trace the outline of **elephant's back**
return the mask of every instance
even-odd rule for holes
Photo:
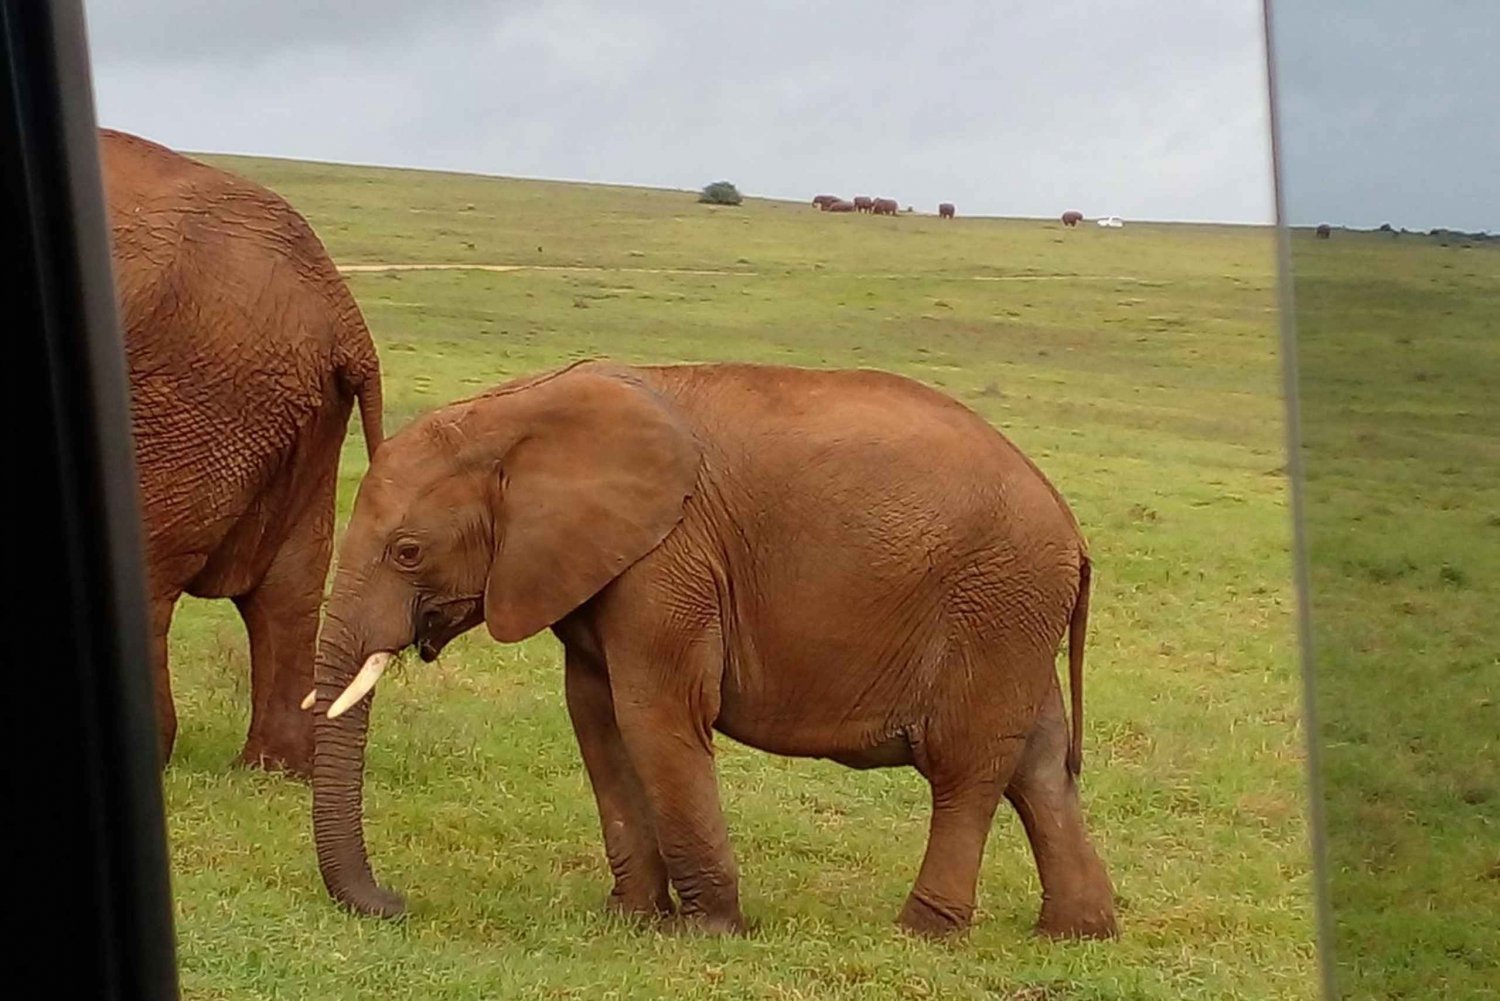
[[[264,187],[136,136],[101,129],[100,150],[112,234],[114,271],[133,400],[133,419],[149,542],[155,551],[206,551],[247,512],[258,511],[274,522],[285,499],[272,502],[270,495],[298,454],[328,452],[322,438],[341,435],[353,402],[339,367],[350,332],[369,338],[354,302],[311,227],[289,204]]]
[[[959,533],[1008,534],[1024,522],[1050,545],[1082,546],[1081,530],[1065,500],[1037,465],[993,425],[955,399],[908,377],[874,370],[815,370],[790,367],[730,364],[652,368],[647,376],[701,423],[704,436],[730,450],[723,465],[751,482],[744,488],[772,492],[766,504],[784,503],[790,494],[820,494],[836,504],[844,499],[867,508],[883,506],[942,523]]]
[[[649,369],[645,378],[682,409],[704,446],[703,479],[685,514],[686,538],[711,539],[734,587],[724,591],[728,620],[748,626],[756,642],[731,646],[735,698],[774,705],[778,712],[818,701],[802,686],[826,684],[887,692],[894,703],[910,706],[1003,648],[1049,658],[1065,630],[1078,590],[1084,543],[1068,506],[1039,469],[996,429],[962,404],[911,379],[870,371],[822,372],[775,367],[732,365]]]
[[[253,437],[246,447],[268,450],[287,445],[291,434],[330,394],[343,396],[336,369],[345,328],[363,331],[363,322],[336,269],[308,223],[280,197],[257,184],[135,136],[104,130],[101,148],[111,224],[117,292],[133,391],[163,417],[137,428],[146,437],[203,435],[210,423],[222,448],[240,434]],[[176,427],[165,415],[180,411]]]
[[[338,271],[308,222],[279,195],[247,179],[190,158],[139,136],[101,129],[100,150],[118,288],[128,340],[146,337],[210,337],[218,349],[246,340],[243,348],[271,353],[310,340],[335,341],[339,331],[324,318],[345,308]],[[187,323],[173,323],[163,304],[179,303],[184,311],[238,310],[245,323],[210,329]]]

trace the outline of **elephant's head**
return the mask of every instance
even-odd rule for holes
[[[395,917],[405,908],[400,897],[376,884],[369,866],[362,829],[362,781],[371,692],[394,655],[411,645],[429,662],[457,635],[483,622],[496,641],[517,641],[548,627],[577,608],[662,541],[677,524],[697,475],[698,444],[667,403],[627,370],[592,363],[506,386],[425,416],[380,446],[361,485],[344,540],[320,638],[311,708],[316,713],[313,815],[319,867],[331,895],[357,912]]]

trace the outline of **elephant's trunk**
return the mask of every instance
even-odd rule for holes
[[[369,715],[374,693],[370,692],[330,719],[329,712],[336,700],[353,681],[364,660],[362,645],[339,615],[337,590],[320,638],[315,677],[315,743],[313,777],[313,822],[319,868],[327,889],[335,899],[356,912],[383,917],[397,917],[406,909],[400,896],[378,885],[370,868],[362,824],[363,778]]]

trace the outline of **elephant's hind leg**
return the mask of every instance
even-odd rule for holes
[[[931,784],[933,804],[929,840],[916,881],[898,920],[909,931],[928,936],[941,936],[962,932],[970,926],[975,906],[978,876],[993,817],[1023,748],[1022,738],[993,735],[970,743],[954,734],[932,735],[921,758],[928,759],[922,769]]]
[[[655,829],[642,785],[623,743],[617,723],[606,670],[575,649],[566,650],[566,696],[569,713],[597,803],[608,862],[615,882],[607,902],[611,908],[624,913],[650,916],[674,912],[666,865],[659,851]]]
[[[333,506],[333,485],[331,476],[278,550],[263,579],[248,593],[235,599],[249,635],[251,664],[252,714],[246,741],[239,759],[243,764],[309,777],[312,763],[313,725],[311,714],[302,710],[299,703],[311,689],[320,610],[331,555]]]
[[[154,703],[158,726],[160,765],[164,767],[172,756],[178,725],[171,688],[168,651],[169,632],[177,595],[155,596],[151,603],[151,648]]]
[[[1006,795],[1019,814],[1031,844],[1044,894],[1036,930],[1047,937],[1108,938],[1117,934],[1112,884],[1086,833],[1076,779],[1066,769],[1068,732],[1059,689],[1055,685],[1047,698]]]

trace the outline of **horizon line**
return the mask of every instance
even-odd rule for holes
[[[490,180],[507,180],[693,194],[700,190],[659,184],[517,174],[491,173],[476,170],[419,166],[400,164],[310,158],[277,154],[222,150],[197,150],[181,149],[182,154],[191,157],[234,157],[316,165],[438,174]],[[1122,216],[1115,212],[1084,217],[1088,221],[1113,215],[1131,223],[1149,225],[1183,225],[1257,227],[1274,227],[1274,219],[1259,222],[1194,218],[1161,218]],[[960,218],[998,220],[1054,221],[1061,215],[1005,215],[970,213]],[[804,200],[785,195],[754,194],[741,189],[744,198],[795,205],[809,205],[811,196]],[[936,212],[914,211],[908,214],[936,217]]]

